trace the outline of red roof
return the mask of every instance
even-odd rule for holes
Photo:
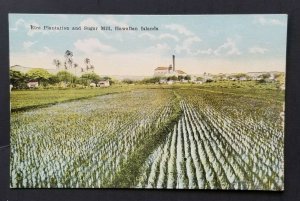
[[[155,70],[155,71],[160,70],[169,70],[170,67],[157,67]],[[186,74],[184,71],[180,70],[174,70],[179,74]]]
[[[154,70],[168,70],[170,68],[168,67],[158,67]]]

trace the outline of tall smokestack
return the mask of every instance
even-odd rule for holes
[[[175,55],[173,55],[173,70],[175,73]]]

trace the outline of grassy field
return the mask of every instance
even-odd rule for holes
[[[52,89],[46,90],[48,89],[42,90],[18,90],[12,91],[11,96],[11,103],[12,111],[17,111],[44,106],[69,101],[82,99],[89,98],[97,96],[123,92],[132,90],[132,89],[136,88],[135,86],[125,85],[123,86],[115,86],[108,88],[97,88],[75,89]]]
[[[131,187],[142,188],[221,189],[278,190],[283,190],[283,129],[281,125],[280,113],[284,102],[284,92],[279,90],[271,83],[259,84],[251,82],[225,82],[198,85],[190,84],[160,85],[130,85],[96,89],[84,89],[21,91],[13,91],[11,95],[12,108],[11,123],[11,187],[40,188],[59,187],[72,188]]]
[[[264,99],[268,101],[273,101],[284,102],[284,94],[280,89],[279,91],[274,83],[259,84],[253,81],[243,82],[239,82],[225,81],[223,82],[214,82],[201,85],[191,84],[160,85],[148,84],[150,85],[119,85],[106,88],[67,89],[31,90],[13,90],[11,94],[11,104],[12,111],[17,111],[49,105],[64,102],[88,98],[115,93],[119,93],[141,88],[144,89],[150,88],[159,89],[161,88],[166,89],[185,89],[187,90],[194,89],[211,92],[219,93],[223,93],[241,96],[250,97],[254,97]]]

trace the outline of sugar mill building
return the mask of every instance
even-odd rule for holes
[[[174,64],[170,64],[169,67],[158,67],[155,69],[154,70],[154,76],[160,76],[165,77],[174,76],[178,77],[179,76],[188,76],[186,75],[188,74],[183,71],[178,69],[177,71],[175,68],[175,55],[173,55],[172,58],[172,63]]]

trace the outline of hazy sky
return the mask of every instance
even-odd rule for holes
[[[74,53],[74,61],[80,66],[84,66],[84,58],[88,57],[98,73],[104,75],[153,75],[154,69],[158,66],[169,66],[172,62],[172,54],[176,54],[176,68],[184,71],[189,74],[200,74],[204,72],[219,73],[265,71],[285,71],[286,53],[287,15],[171,15],[150,16],[146,15],[71,15],[9,14],[10,65],[20,65],[30,67],[54,68],[53,59],[64,61],[64,54],[67,49]],[[69,27],[88,26],[99,27],[97,31],[79,30],[60,31],[34,30],[29,29],[31,25],[36,26],[62,26]],[[115,26],[124,27],[157,27],[159,31],[114,31]],[[100,26],[111,26],[112,31],[99,31]]]

